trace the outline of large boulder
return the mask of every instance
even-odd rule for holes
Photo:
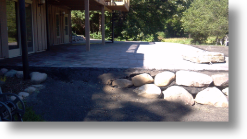
[[[133,90],[133,91],[139,95],[140,96],[142,96],[148,98],[160,98],[162,94],[161,89],[155,85],[153,84],[146,84],[144,85]]]
[[[15,77],[15,76],[17,72],[16,70],[11,70],[6,73],[5,74],[6,77]]]
[[[154,83],[155,85],[163,87],[169,85],[174,79],[175,81],[175,74],[171,72],[166,71],[161,73],[160,73],[156,75],[154,79]]]
[[[208,75],[196,72],[188,71],[179,71],[177,72],[176,73],[176,84],[179,85],[189,86],[198,87],[207,87],[211,84],[213,80],[212,81],[212,77],[208,76]]]
[[[177,102],[181,103],[185,105],[192,105],[194,104],[194,100],[192,95],[186,90],[182,87],[178,86],[172,86],[168,88],[164,91],[163,90],[164,98],[165,100],[173,102]]]
[[[141,86],[145,84],[149,84],[154,82],[153,78],[148,74],[144,73],[144,74],[137,75],[132,78],[132,82],[134,85],[135,86]]]
[[[187,53],[183,55],[182,54],[183,59],[196,63],[218,63],[225,62],[225,57],[223,53],[215,52],[199,51],[191,53]]]
[[[229,87],[228,87],[224,89],[222,91],[227,97],[229,94]]]
[[[118,80],[114,80],[112,83],[112,86],[117,86],[119,88],[124,88],[129,87],[133,85],[132,81],[125,79],[116,79]]]
[[[35,84],[39,84],[45,81],[47,77],[47,74],[45,73],[33,72],[29,75],[31,76],[31,81]]]
[[[226,97],[218,88],[214,87],[209,87],[200,92],[196,95],[195,100],[196,102],[201,104],[212,105],[216,107],[228,107],[228,101]]]
[[[7,70],[9,69],[4,68],[3,67],[0,71],[0,76],[2,76],[9,71]]]
[[[213,80],[215,86],[223,87],[227,87],[229,85],[228,81],[229,83],[229,77],[228,73],[223,73],[225,74],[219,74],[213,75],[211,76]]]

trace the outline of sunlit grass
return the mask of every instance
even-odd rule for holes
[[[191,46],[192,42],[191,44],[192,38],[165,38],[161,40],[163,41],[161,42],[168,42],[175,43],[186,44],[190,44]],[[205,44],[195,44],[198,45],[216,45],[215,41],[216,39],[216,37],[214,36],[210,37],[209,36]]]
[[[165,38],[167,39],[162,39],[162,42],[169,42],[174,43],[187,44],[191,44],[191,40],[193,39],[187,38]]]

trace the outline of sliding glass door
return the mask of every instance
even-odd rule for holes
[[[19,17],[18,3],[19,2],[15,1],[6,0],[7,18],[7,22],[8,38],[9,56],[9,57],[13,57],[20,56],[21,54],[20,31],[19,32],[20,28]],[[32,16],[32,11],[30,2],[25,4],[26,8],[26,33],[28,52],[33,52],[33,35]]]
[[[9,57],[13,57],[18,56],[21,54],[20,51],[19,34],[18,16],[18,6],[16,2],[11,1],[7,0],[6,2],[7,16],[7,22],[8,38],[9,56]]]

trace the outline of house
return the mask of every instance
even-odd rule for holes
[[[34,53],[49,50],[49,46],[63,44],[72,42],[71,19],[71,10],[86,10],[86,36],[90,36],[89,34],[90,30],[89,25],[89,10],[97,10],[103,13],[107,10],[107,11],[111,12],[114,10],[123,11],[127,12],[129,9],[129,0],[0,0],[0,59],[21,56],[25,50],[23,50],[25,43],[27,46],[27,53]],[[20,22],[24,21],[21,8],[22,4],[25,8],[25,26]],[[89,52],[90,48],[89,37],[87,37],[86,42],[87,49]],[[102,28],[102,43],[104,43],[104,28]],[[26,31],[22,33],[22,29],[25,29]],[[104,20],[102,20],[102,25],[104,25]],[[27,35],[23,38],[23,33]]]
[[[56,45],[68,43],[72,42],[71,17],[71,10],[85,10],[85,25],[86,47],[87,51],[90,51],[90,37],[89,10],[96,10],[101,11],[102,15],[102,44],[106,43],[105,42],[105,18],[104,14],[106,10],[110,12],[115,10],[128,12],[129,8],[130,0],[0,0],[0,59],[22,56],[23,65],[24,79],[28,79],[29,75],[28,54],[33,53],[49,50],[51,45]]]

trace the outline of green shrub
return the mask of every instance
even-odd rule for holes
[[[203,33],[205,34],[199,33],[192,33],[191,35],[193,39],[191,40],[191,44],[197,44],[195,45],[202,44],[206,44],[207,39],[209,36],[210,35]]]
[[[158,35],[158,41],[162,41],[162,38],[163,40],[166,36],[165,32],[159,32],[155,33]]]
[[[102,39],[102,37],[101,32],[96,33],[98,32],[93,32],[95,33],[90,33],[90,38],[95,39]]]

